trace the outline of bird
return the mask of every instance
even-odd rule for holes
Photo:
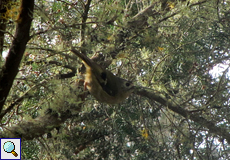
[[[118,77],[116,76],[111,72],[101,67],[101,66],[85,55],[81,53],[77,50],[73,48],[72,47],[71,51],[82,60],[84,65],[85,65],[86,69],[84,86],[89,90],[90,94],[94,96],[96,100],[103,103],[112,104],[116,104],[120,103],[126,99],[134,90],[134,86],[132,82]]]

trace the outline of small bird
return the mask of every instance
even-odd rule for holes
[[[87,56],[74,49],[70,50],[81,59],[82,59],[84,64],[86,68],[85,81],[85,86],[94,97],[100,102],[102,102],[110,104],[116,104],[121,102],[127,98],[134,90],[134,87],[132,82],[118,77],[116,76],[111,72],[103,68],[95,62],[87,57]]]

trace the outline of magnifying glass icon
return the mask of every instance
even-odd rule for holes
[[[4,151],[8,153],[12,153],[16,158],[18,155],[14,150],[15,150],[15,146],[13,142],[9,141],[8,141],[4,143],[3,147]]]

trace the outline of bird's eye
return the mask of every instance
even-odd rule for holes
[[[128,82],[124,85],[126,85],[128,87],[132,84]]]
[[[107,76],[106,78],[106,73],[104,72],[101,73],[101,78],[104,80],[106,80]]]

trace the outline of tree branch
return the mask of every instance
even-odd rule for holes
[[[15,38],[12,42],[5,64],[2,68],[2,70],[0,74],[0,90],[1,88],[0,95],[0,111],[2,111],[3,106],[6,100],[13,83],[14,80],[18,72],[19,65],[23,56],[29,37],[30,28],[33,16],[34,0],[22,0],[20,10],[19,16],[17,22],[18,22],[16,27]]]
[[[57,113],[50,113],[43,116],[37,117],[39,118],[29,120],[25,120],[22,122],[12,127],[9,127],[4,130],[0,135],[1,138],[10,138],[8,137],[15,138],[21,138],[24,140],[31,140],[34,138],[40,137],[46,133],[50,132],[52,130],[56,127],[58,127],[69,118],[71,117],[71,114],[68,109],[67,111],[65,111]]]
[[[3,16],[6,12],[7,11],[6,6],[7,6],[7,2],[6,0],[2,0],[0,3],[0,53],[4,52],[3,51],[4,37],[4,36],[6,28],[6,23],[7,21]],[[0,54],[0,60],[2,60],[2,54]]]
[[[88,17],[88,13],[90,8],[91,0],[87,0],[87,2],[84,7],[85,8],[84,12],[82,16],[82,20],[81,33],[81,42],[83,42],[81,48],[81,52],[84,54],[86,54],[86,50],[85,45],[86,47],[85,40],[85,30],[87,25],[86,24],[87,19]]]
[[[173,101],[169,100],[166,99],[160,96],[155,94],[152,89],[137,88],[136,94],[149,98],[151,100],[152,100],[156,101],[164,106],[186,118],[191,120],[197,123],[203,127],[208,128],[210,132],[220,136],[225,139],[226,139],[229,144],[230,144],[230,135],[228,131],[224,128],[217,126],[216,125],[216,124],[204,118],[197,114],[193,113],[191,113],[183,108],[174,103]]]
[[[27,90],[24,94],[9,105],[6,109],[1,112],[0,116],[0,120],[2,120],[2,119],[5,115],[5,114],[9,112],[13,109],[15,105],[17,105],[22,102],[25,98],[33,96],[28,94],[31,90],[32,90],[38,86],[42,85],[43,84],[47,82],[44,80],[42,81],[37,85],[32,86],[31,88]]]
[[[30,64],[37,63],[37,64],[41,63],[49,65],[55,64],[56,66],[60,66],[71,70],[72,71],[64,74],[59,74],[56,76],[60,79],[62,79],[74,77],[77,71],[76,72],[76,68],[69,65],[64,65],[60,62],[56,61],[52,60],[54,61],[49,61],[41,60],[39,61],[28,61],[24,64],[28,65]]]

